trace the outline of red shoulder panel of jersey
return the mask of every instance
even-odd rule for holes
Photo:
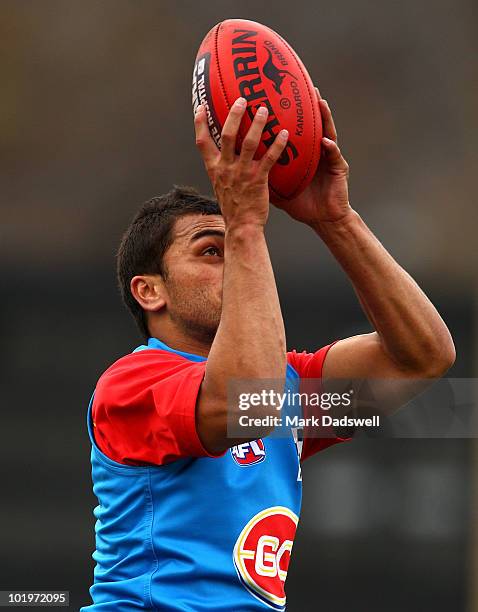
[[[155,349],[135,352],[116,361],[100,378],[97,384],[92,409],[95,441],[102,452],[111,459],[126,465],[162,465],[184,457],[211,456],[202,445],[196,430],[196,403],[201,384],[204,377],[206,362],[194,362],[174,353]]]
[[[336,343],[334,342],[325,346],[313,353],[304,352],[298,353],[295,350],[288,353],[288,362],[297,372],[301,379],[322,379],[323,365],[329,349]],[[302,462],[311,456],[337,443],[350,440],[350,438],[343,438],[337,437],[331,428],[327,431],[323,431],[323,437],[318,437],[316,431],[309,430],[305,427],[301,457]],[[303,409],[303,417],[310,416],[306,406]],[[320,383],[314,390],[320,393],[322,390]]]

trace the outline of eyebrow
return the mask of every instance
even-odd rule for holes
[[[190,243],[196,241],[205,236],[217,236],[223,238],[224,238],[225,234],[225,232],[221,230],[205,229],[203,229],[194,234],[193,235],[190,240]]]

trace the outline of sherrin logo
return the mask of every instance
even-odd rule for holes
[[[264,510],[255,515],[247,524],[239,535],[234,548],[233,557],[234,564],[240,580],[247,590],[255,597],[275,610],[285,611],[286,599],[284,585],[287,575],[293,543],[298,522],[298,516],[288,508],[280,506],[275,506]]]
[[[266,454],[264,443],[262,439],[259,439],[254,441],[248,442],[235,446],[230,449],[231,454],[234,460],[238,465],[247,467],[264,461]]]

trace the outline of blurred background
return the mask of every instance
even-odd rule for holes
[[[475,0],[335,0],[329,3],[312,0],[169,2],[158,0],[3,0],[0,6],[0,183],[1,187],[0,266],[2,441],[1,450],[0,589],[69,589],[72,610],[87,602],[93,569],[94,529],[88,442],[85,421],[87,403],[99,375],[112,362],[140,343],[134,325],[121,305],[115,285],[114,255],[121,233],[141,202],[178,184],[194,184],[209,193],[209,185],[194,144],[190,98],[192,64],[202,37],[216,22],[237,16],[263,22],[280,32],[299,53],[334,112],[342,148],[351,166],[351,201],[386,246],[432,298],[454,335],[458,357],[450,376],[476,377],[476,206],[477,130],[478,18]],[[303,514],[287,584],[289,612],[478,611],[472,556],[476,515],[473,505],[474,442],[463,440],[379,440],[365,437],[322,453],[305,464]],[[313,350],[338,338],[370,330],[345,276],[311,231],[273,210],[268,233],[291,348]]]

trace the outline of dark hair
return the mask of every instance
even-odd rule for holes
[[[207,196],[201,195],[195,188],[174,186],[172,190],[163,195],[154,197],[143,204],[133,219],[123,236],[117,254],[117,277],[123,301],[131,313],[144,337],[148,339],[149,333],[145,313],[131,293],[130,284],[131,280],[135,275],[148,274],[160,274],[166,278],[167,272],[164,266],[163,258],[166,251],[173,241],[173,229],[176,219],[187,214],[196,213],[207,214],[221,214],[220,208],[215,200]]]

